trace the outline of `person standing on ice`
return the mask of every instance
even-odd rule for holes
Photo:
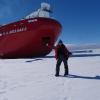
[[[61,39],[55,47],[55,57],[57,61],[56,66],[56,74],[55,75],[56,77],[59,76],[60,66],[63,61],[64,65],[65,71],[64,77],[65,76],[69,74],[68,63],[68,59],[71,54],[71,52],[69,52],[69,51],[65,45],[63,43]]]

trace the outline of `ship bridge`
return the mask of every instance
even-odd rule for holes
[[[38,17],[44,17],[49,18],[50,16],[51,11],[52,13],[51,9],[50,4],[46,3],[41,3],[41,8],[40,8],[36,11],[35,11],[24,18],[26,19]]]

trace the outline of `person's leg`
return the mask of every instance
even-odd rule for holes
[[[63,60],[59,57],[57,61],[56,68],[56,72],[55,76],[59,76],[60,66],[62,61]]]
[[[65,70],[65,74],[63,75],[68,75],[69,74],[68,63],[66,59],[67,58],[63,58],[63,61]]]

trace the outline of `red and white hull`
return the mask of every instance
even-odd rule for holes
[[[61,24],[57,21],[53,19],[49,18],[38,17],[36,18],[27,19],[16,22],[0,27],[0,58],[20,58],[35,57],[44,56],[46,55],[52,50],[53,46],[61,32]]]

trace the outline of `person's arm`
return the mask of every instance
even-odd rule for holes
[[[58,59],[58,55],[57,51],[58,49],[57,48],[59,47],[55,46],[54,48],[55,52],[55,56],[56,60]]]
[[[65,48],[66,52],[65,50],[66,53],[66,57],[67,55],[68,57],[72,55],[72,54],[67,48],[66,46]]]
[[[69,56],[73,55],[71,54],[73,53],[69,51]]]

